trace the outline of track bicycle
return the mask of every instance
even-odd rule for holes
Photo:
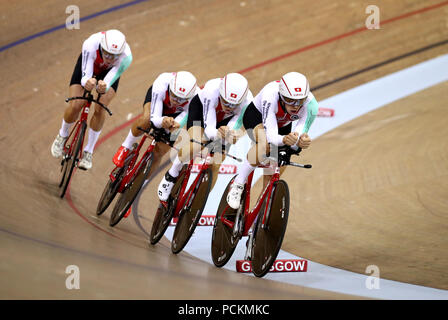
[[[62,199],[65,194],[75,170],[82,156],[82,149],[84,141],[86,129],[87,129],[87,121],[89,112],[92,102],[93,102],[105,109],[111,117],[112,113],[103,103],[99,102],[101,95],[99,93],[97,99],[94,99],[92,93],[85,90],[83,96],[73,97],[68,98],[64,101],[68,102],[74,100],[85,100],[86,102],[82,109],[80,117],[75,124],[68,137],[64,145],[61,163],[61,179],[59,185],[59,194]]]
[[[131,151],[125,159],[123,167],[115,167],[111,172],[107,183],[100,198],[97,208],[97,215],[101,215],[108,207],[116,195],[120,194],[114,207],[110,219],[110,226],[114,226],[120,222],[122,218],[126,216],[139,192],[148,178],[153,158],[153,152],[157,142],[165,143],[172,146],[175,141],[170,141],[170,134],[163,129],[153,128],[148,130],[138,127],[139,130],[145,132],[139,143],[134,145]],[[143,145],[149,136],[153,138],[150,143],[138,162],[138,158]]]
[[[290,158],[292,154],[300,154],[301,148],[295,151],[288,147],[281,147],[276,157],[267,157],[259,168],[273,168],[274,172],[269,182],[264,188],[254,208],[250,211],[250,193],[254,171],[249,176],[244,188],[241,203],[238,209],[231,208],[228,204],[226,198],[235,177],[231,180],[226,188],[219,205],[213,229],[211,248],[212,260],[217,267],[222,267],[229,261],[240,239],[244,236],[249,236],[246,253],[245,260],[252,260],[252,270],[255,276],[262,277],[269,271],[275,260],[281,247],[286,230],[289,211],[289,203],[290,199],[288,185],[284,180],[280,180],[280,167],[287,165],[304,168],[311,168],[310,164],[304,165],[292,162]],[[263,164],[270,160],[273,165]]]
[[[207,149],[207,156],[203,159],[199,165],[199,172],[187,190],[187,186],[194,163],[194,159],[191,160],[188,165],[184,165],[166,202],[161,202],[157,210],[153,223],[150,235],[150,243],[154,245],[161,239],[172,219],[177,221],[171,244],[171,249],[173,253],[177,254],[183,249],[191,237],[199,221],[208,198],[212,182],[212,171],[210,166],[214,153],[219,151],[236,160],[241,162],[241,160],[231,155],[226,152],[221,140],[205,143],[192,139],[191,142],[200,144]]]

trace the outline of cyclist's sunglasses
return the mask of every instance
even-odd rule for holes
[[[279,94],[279,95],[281,99],[284,103],[289,105],[292,106],[302,106],[304,103],[306,99],[307,98],[299,99],[292,99],[282,96],[284,95]]]
[[[226,102],[220,95],[220,101],[221,105],[222,105],[229,108],[233,109],[239,106],[241,104],[233,104]]]
[[[188,101],[188,98],[182,98],[177,96],[170,90],[169,89],[170,99],[171,100],[172,100],[177,103],[180,104],[182,104]]]
[[[102,52],[102,56],[105,58],[112,60],[113,60],[117,59],[119,55],[109,53],[102,48],[101,47]]]

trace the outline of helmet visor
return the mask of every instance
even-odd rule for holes
[[[302,106],[306,100],[307,99],[306,97],[301,99],[293,99],[285,97],[281,94],[279,94],[280,97],[283,102],[288,105],[293,106]]]
[[[223,96],[220,96],[220,101],[221,105],[225,106],[225,107],[233,109],[239,106],[241,104],[233,104],[226,101],[221,97]]]
[[[102,52],[103,59],[104,58],[111,60],[115,60],[117,59],[119,55],[110,53],[104,50],[104,48],[101,48]]]
[[[176,102],[178,104],[182,104],[188,101],[188,98],[182,98],[175,95],[171,90],[171,89],[169,90],[170,100]]]

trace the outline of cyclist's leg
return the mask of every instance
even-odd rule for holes
[[[106,116],[106,111],[100,106],[96,104],[94,104],[94,113],[91,119],[90,124],[90,128],[96,131],[100,131],[102,129]],[[100,102],[105,105],[108,106],[114,98],[116,94],[115,88],[111,87],[110,87],[108,91],[100,97]]]
[[[200,153],[202,146],[198,144],[190,142],[190,139],[200,139],[197,141],[201,141],[201,131],[203,134],[203,128],[195,126],[196,127],[192,127],[188,130],[187,139],[189,141],[184,141],[178,144],[179,150],[178,154],[172,160],[172,164],[170,168],[166,173],[161,182],[159,183],[158,192],[159,199],[162,201],[166,201],[183,167],[183,165],[192,159],[194,155]],[[186,135],[182,135],[177,138],[181,140],[185,136]]]
[[[173,159],[173,164],[169,170],[169,174],[173,177],[177,177],[184,164],[188,162],[199,154],[203,148],[200,144],[191,142],[192,139],[199,141],[203,141],[204,131],[203,111],[201,107],[200,110],[190,110],[188,114],[187,125],[187,134],[180,134],[176,143],[176,145],[179,149],[178,155]]]
[[[85,103],[85,101],[81,100],[74,100],[70,101],[68,106],[65,110],[63,120],[68,124],[73,124],[77,119],[82,108]],[[69,87],[69,96],[71,97],[78,96],[82,96],[84,89],[80,84],[74,84]],[[66,137],[68,135],[68,131],[67,133]]]
[[[204,130],[203,111],[201,107],[200,110],[195,109],[193,110],[189,110],[187,124],[187,134],[184,133],[179,135],[175,145],[180,150],[173,160],[171,157],[172,165],[159,184],[158,191],[158,196],[161,201],[166,201],[181,171],[184,164],[188,162],[202,150],[202,146],[199,144],[191,142],[191,138],[197,141],[202,141]]]
[[[61,129],[59,133],[62,137],[67,137],[71,126],[77,119],[82,108],[86,101],[80,100],[71,100],[68,106],[65,110],[62,124]],[[71,78],[69,89],[69,97],[82,96],[84,92],[84,88],[81,86],[82,70],[82,57],[80,53]]]
[[[268,168],[269,169],[264,169],[263,185],[263,189],[269,183],[271,178],[273,174],[272,169]],[[283,127],[279,128],[278,129],[278,133],[281,135],[287,135],[291,132],[292,128],[292,124],[291,123]],[[274,153],[279,151],[279,147],[273,146],[270,150],[270,155],[276,157],[279,155],[273,154]],[[286,166],[280,168],[280,176],[282,175],[286,168]]]
[[[240,168],[240,172],[235,180],[236,183],[243,184],[246,182],[247,178],[252,171],[262,162],[263,158],[269,151],[269,146],[263,124],[260,123],[253,129],[252,134],[253,139],[255,143],[249,150],[247,154],[247,157],[243,159],[243,162]]]
[[[172,166],[168,171],[171,176],[175,178],[178,176],[184,164],[188,163],[192,159],[200,154],[202,147],[200,144],[194,143],[190,141],[186,142],[182,143],[181,142],[178,154],[173,160]],[[202,138],[204,130],[203,128],[196,126],[190,127],[187,132],[189,140],[193,139],[197,141],[202,141]]]
[[[92,117],[90,121],[90,125],[87,142],[84,148],[82,158],[78,165],[81,168],[87,170],[92,167],[92,157],[95,146],[101,133],[102,128],[106,117],[106,111],[100,106],[94,103],[94,112]],[[115,96],[115,90],[112,86],[105,94],[100,97],[100,102],[107,106],[112,100]]]
[[[227,201],[230,207],[237,209],[240,205],[242,193],[244,189],[244,185],[246,182],[249,175],[254,171],[256,167],[262,160],[261,155],[265,155],[268,150],[268,147],[266,135],[262,121],[262,116],[253,103],[250,103],[246,110],[243,117],[243,124],[250,138],[255,144],[250,148],[239,169],[239,173],[236,177],[227,195]]]
[[[150,98],[148,99],[148,93],[143,105],[143,109],[142,116],[135,121],[132,125],[125,139],[120,146],[115,154],[113,158],[113,163],[119,167],[123,167],[125,159],[126,159],[132,147],[143,133],[143,131],[139,130],[138,127],[143,128],[141,129],[149,130],[151,125],[150,118],[151,107],[151,103]],[[148,92],[151,97],[151,86]]]
[[[151,126],[150,118],[151,106],[151,102],[144,103],[142,116],[136,120],[133,124],[131,128],[131,132],[134,137],[140,137],[143,133],[142,131],[137,128],[139,127],[143,129],[148,130],[149,130]]]
[[[52,144],[51,149],[51,153],[53,157],[58,158],[62,156],[64,145],[69,135],[71,127],[75,123],[82,108],[84,103],[82,100],[73,100],[69,102],[69,105],[64,112],[64,115],[62,121],[61,126],[55,139]],[[69,91],[70,97],[82,95],[83,89],[80,85],[71,85]]]
[[[92,117],[90,123],[88,142],[85,146],[84,151],[91,153],[93,153],[94,148],[97,141],[101,132],[102,127],[103,127],[106,116],[106,111],[100,106],[94,103],[94,112]],[[111,87],[105,94],[100,97],[100,102],[107,106],[108,106],[115,96],[115,90]]]
[[[58,158],[62,156],[63,148],[69,134],[71,126],[74,124],[78,117],[80,111],[85,102],[81,100],[71,100],[68,106],[65,110],[60,129],[51,147],[51,152],[52,156]],[[69,89],[69,97],[82,96],[84,90],[81,85],[82,71],[82,54],[80,54],[74,68],[70,82]]]

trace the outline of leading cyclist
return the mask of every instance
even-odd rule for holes
[[[117,91],[120,77],[124,71],[128,68],[132,61],[131,49],[127,43],[124,34],[117,30],[107,30],[109,31],[95,33],[85,40],[82,47],[82,52],[79,56],[72,75],[70,83],[69,92],[69,97],[82,96],[85,88],[89,92],[95,88],[98,93],[102,94],[99,101],[105,105],[109,105]],[[65,111],[60,130],[51,147],[51,154],[57,158],[61,157],[64,145],[69,135],[70,129],[77,119],[80,112],[86,101],[78,100],[71,100]],[[90,121],[88,141],[84,148],[82,158],[79,163],[78,167],[86,170],[92,168],[92,156],[95,145],[98,139],[105,120],[105,110],[95,103],[94,113]]]
[[[263,161],[264,155],[268,154],[271,149],[270,145],[298,147],[305,149],[310,146],[311,140],[307,133],[318,112],[318,104],[309,87],[309,82],[305,76],[297,72],[291,72],[284,75],[280,81],[273,81],[269,83],[257,94],[252,103],[248,106],[243,118],[243,124],[249,136],[255,143],[250,149],[240,168],[240,172],[236,177],[227,196],[227,201],[230,207],[238,209],[245,184],[250,173]],[[271,176],[264,176],[264,183],[268,182]],[[282,173],[286,167],[282,167]]]

